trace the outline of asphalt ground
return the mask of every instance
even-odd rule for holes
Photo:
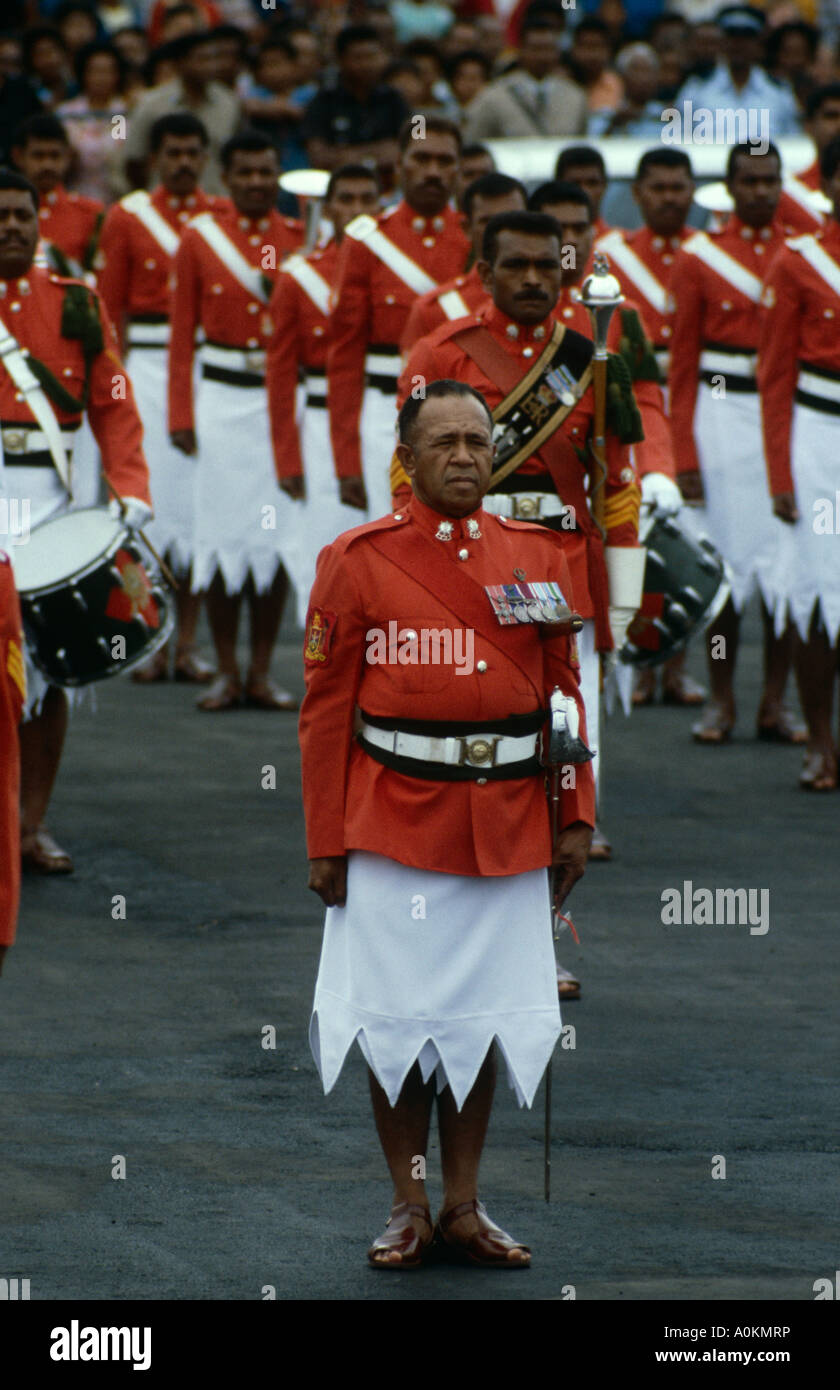
[[[324,914],[307,888],[295,716],[251,711],[212,715],[195,712],[193,688],[108,682],[74,715],[49,824],[77,862],[73,877],[25,880],[18,939],[2,977],[0,1116],[3,1138],[0,1275],[29,1278],[31,1300],[280,1300],[813,1300],[815,1282],[838,1269],[836,1060],[838,1056],[838,796],[809,796],[796,789],[800,752],[755,742],[760,655],[752,616],[739,672],[740,722],[730,746],[703,750],[690,741],[691,712],[658,707],[611,719],[606,736],[604,822],[616,849],[613,863],[593,866],[570,900],[582,945],[564,942],[563,960],[583,978],[583,997],[564,1009],[577,1046],[557,1050],[554,1063],[553,1197],[549,1207],[542,1198],[542,1089],[532,1112],[520,1111],[501,1082],[482,1169],[482,1193],[492,1216],[535,1250],[531,1270],[514,1274],[436,1267],[401,1276],[368,1269],[364,1250],[385,1223],[391,1193],[370,1117],[364,1063],[354,1054],[330,1097],[323,1097],[306,1038]],[[690,880],[695,888],[744,887],[769,892],[769,929],[763,934],[744,925],[663,925],[661,894]],[[298,642],[292,630],[277,655],[276,674],[302,692]],[[429,1153],[432,1201],[439,1197],[436,1140]],[[260,786],[268,764],[276,768],[276,791]]]

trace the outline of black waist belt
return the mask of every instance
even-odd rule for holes
[[[210,364],[202,364],[202,377],[206,379],[242,387],[265,387],[265,378],[262,374],[234,370]]]
[[[398,378],[382,374],[365,373],[365,385],[379,390],[385,394],[397,396]]]
[[[755,378],[746,377],[727,372],[725,372],[725,389],[734,393],[745,393],[756,394],[759,389]],[[706,384],[713,387],[720,385],[720,378],[723,373],[706,371],[701,369],[699,373],[699,379]]]
[[[840,402],[813,394],[797,388],[794,393],[794,401],[798,404],[804,405],[823,413],[834,416],[840,415]]]
[[[165,324],[169,322],[169,316],[164,313],[146,312],[144,313],[132,314],[129,319],[129,324]]]
[[[307,395],[305,399],[305,404],[306,408],[310,408],[327,410],[328,403],[326,396],[319,396]]]
[[[5,453],[3,462],[6,467],[25,466],[54,467],[54,460],[48,450],[25,454],[13,454]],[[65,452],[69,453],[68,445],[65,445]]]

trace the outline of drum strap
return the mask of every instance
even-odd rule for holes
[[[296,253],[287,259],[282,266],[283,271],[290,275],[322,315],[328,315],[329,309],[330,285],[303,255]]]
[[[212,213],[205,212],[192,219],[189,225],[196,231],[238,283],[251,295],[267,303],[271,294],[271,281],[256,267],[251,265],[239,249],[216,221]]]
[[[53,409],[41,385],[33,373],[19,344],[4,324],[0,324],[0,361],[24,399],[32,414],[46,437],[56,471],[71,500],[72,494],[68,461],[61,429]]]

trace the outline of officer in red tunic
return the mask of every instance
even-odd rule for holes
[[[9,501],[30,505],[32,528],[69,508],[73,439],[86,413],[101,452],[105,477],[126,502],[126,521],[138,527],[151,516],[148,471],[142,451],[142,426],[117,348],[115,331],[97,295],[81,282],[65,279],[32,264],[38,238],[38,193],[21,175],[3,170],[0,174],[0,315],[5,351],[0,372],[0,425],[3,447],[2,495]],[[21,844],[24,865],[38,872],[71,872],[72,860],[48,835],[43,824],[66,733],[68,708],[65,690],[39,682],[32,697],[39,710],[21,726],[22,811]],[[24,391],[17,385],[18,347],[39,363],[37,388]],[[44,411],[51,411],[50,433],[44,429]]]
[[[66,264],[56,262],[54,268],[73,275],[93,270],[105,208],[98,201],[68,190],[63,186],[71,160],[71,149],[65,128],[57,116],[40,114],[29,118],[17,128],[13,141],[12,154],[16,167],[36,188],[40,194],[39,221],[41,238],[59,252]]]
[[[265,387],[265,353],[274,329],[267,306],[281,262],[301,244],[302,226],[275,211],[279,167],[275,148],[266,136],[246,131],[228,141],[223,150],[224,178],[232,199],[220,211],[200,214],[185,230],[175,257],[169,354],[169,427],[172,443],[186,455],[198,454],[192,587],[207,591],[207,610],[216,649],[218,676],[198,705],[204,711],[232,710],[245,701],[259,708],[284,711],[298,707],[293,696],[270,681],[269,670],[289,582],[283,560],[295,542],[292,503],[277,483],[273,462]],[[251,660],[244,691],[237,666],[236,641],[242,596],[247,588],[251,617]],[[193,368],[197,331],[202,330],[200,391],[194,403]]]
[[[821,157],[822,185],[833,206],[833,215],[818,233],[794,236],[779,249],[766,277],[761,322],[758,373],[768,474],[775,515],[785,522],[779,554],[777,627],[792,619],[799,633],[795,662],[800,696],[808,727],[808,747],[800,784],[807,790],[828,791],[837,787],[837,749],[831,725],[833,696],[837,679],[840,624],[840,588],[837,551],[840,522],[840,472],[837,447],[840,388],[840,136],[827,145]]]
[[[343,500],[376,516],[390,509],[389,466],[393,450],[394,400],[401,364],[399,344],[414,299],[463,271],[469,248],[456,211],[449,205],[456,186],[461,139],[457,125],[435,115],[408,120],[400,133],[399,177],[403,200],[377,219],[360,219],[349,225],[338,259],[327,363],[331,439]]]
[[[670,292],[676,253],[692,232],[685,224],[692,203],[694,184],[690,159],[683,150],[665,148],[649,150],[640,159],[632,192],[645,224],[633,232],[616,228],[596,242],[596,250],[607,254],[622,285],[639,306],[652,342],[663,385],[667,410],[667,385],[673,324],[673,298]],[[685,652],[670,658],[662,667],[663,703],[693,706],[704,703],[705,691],[685,673]],[[656,669],[639,671],[632,700],[638,705],[653,703],[656,690]]]
[[[418,298],[412,306],[400,343],[403,354],[407,354],[417,341],[444,323],[463,316],[476,309],[487,296],[477,270],[484,230],[491,216],[504,212],[527,208],[527,193],[520,182],[506,175],[493,172],[474,180],[464,191],[461,202],[463,228],[471,243],[471,268]]]
[[[761,284],[772,256],[784,240],[785,228],[776,216],[781,183],[779,154],[773,146],[766,153],[742,144],[731,150],[726,183],[736,208],[721,232],[693,234],[678,254],[672,285],[676,302],[670,382],[670,414],[679,479],[686,500],[706,501],[705,526],[732,570],[732,596],[709,630],[708,666],[712,698],[702,719],[692,728],[695,742],[718,745],[728,739],[735,721],[734,677],[741,611],[755,589],[759,589],[764,626],[765,684],[757,716],[758,737],[772,741],[801,743],[806,735],[782,704],[794,646],[792,628],[779,637],[772,631],[781,529],[767,499],[755,367],[761,332]]]
[[[26,695],[21,617],[9,555],[0,550],[0,975],[6,950],[15,941],[20,885],[19,781],[20,777],[18,727]]]
[[[594,414],[593,390],[588,385],[580,395],[570,386],[570,407],[555,433],[485,498],[485,507],[510,516],[529,516],[559,528],[579,610],[585,621],[581,636],[582,690],[586,706],[590,746],[597,757],[599,742],[599,652],[619,648],[641,596],[641,568],[633,600],[627,597],[625,566],[637,563],[639,484],[628,445],[620,442],[614,427],[608,432],[603,543],[591,519],[584,484],[587,477],[586,453]],[[425,383],[442,377],[463,380],[481,391],[493,411],[508,394],[501,382],[515,365],[524,377],[549,344],[565,273],[560,255],[571,226],[568,216],[562,228],[546,213],[509,213],[491,220],[486,231],[480,271],[491,298],[474,315],[444,326],[416,345],[400,379],[398,400],[402,402]],[[588,362],[592,349],[578,332],[568,327],[560,345],[581,351]],[[482,363],[474,360],[473,336],[478,325],[487,339]],[[605,553],[615,581],[610,595],[603,566]],[[406,486],[395,469],[395,495],[400,502]],[[587,201],[583,219],[591,234],[591,215]],[[580,189],[571,188],[570,198],[587,198]],[[628,381],[627,388],[637,424],[639,420]]]
[[[138,189],[110,208],[103,227],[99,257],[98,287],[123,344],[141,417],[156,515],[148,531],[150,541],[182,578],[175,597],[178,622],[174,671],[176,680],[204,683],[212,677],[212,669],[195,652],[195,635],[202,597],[191,591],[189,575],[193,540],[193,463],[171,445],[166,427],[170,284],[175,251],[188,221],[198,213],[222,208],[224,200],[205,194],[197,184],[206,159],[207,133],[202,123],[190,112],[176,112],[158,119],[150,134],[151,152],[159,182],[153,193]],[[141,682],[166,680],[169,667],[168,651],[165,646],[131,677]]]
[[[277,279],[269,308],[275,331],[267,349],[266,378],[275,468],[280,486],[296,504],[297,526],[303,541],[296,554],[294,578],[301,626],[305,621],[318,552],[343,530],[358,524],[358,512],[341,503],[329,435],[327,411],[326,362],[329,328],[329,300],[345,226],[360,215],[375,215],[379,206],[379,181],[375,172],[364,165],[344,165],[331,175],[322,211],[335,233],[327,245],[305,256],[301,252],[287,258]],[[300,425],[296,419],[296,401],[300,379],[304,382],[305,402]]]
[[[559,902],[584,870],[595,800],[589,763],[569,764],[576,776],[564,779],[554,848],[535,742],[554,689],[585,736],[573,651],[564,624],[553,632],[545,609],[502,618],[492,595],[525,574],[532,593],[556,586],[572,604],[574,597],[559,538],[545,529],[490,515],[480,505],[493,465],[492,421],[481,397],[461,382],[437,381],[400,415],[398,454],[415,490],[405,509],[345,533],[322,553],[312,597],[304,654],[307,688],[299,726],[311,886],[328,907],[309,1038],[327,1092],[356,1039],[368,1064],[375,1120],[395,1189],[388,1229],[367,1252],[371,1264],[391,1270],[417,1266],[427,1254],[434,1227],[416,1157],[425,1154],[436,1082],[444,1194],[438,1230],[450,1252],[475,1265],[512,1269],[528,1264],[531,1251],[492,1223],[477,1195],[478,1167],[493,1099],[496,1037],[520,1105],[530,1105],[559,1031],[546,866],[557,866]]]
[[[778,214],[783,222],[797,232],[817,231],[826,219],[815,206],[811,196],[822,189],[820,165],[821,155],[828,145],[840,132],[840,83],[834,82],[820,87],[810,93],[805,105],[805,126],[816,147],[816,157],[808,167],[795,176],[787,176],[779,204]]]

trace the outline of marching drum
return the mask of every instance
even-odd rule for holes
[[[119,674],[143,662],[167,641],[174,623],[173,603],[158,566],[137,535],[102,507],[68,512],[34,529],[26,543],[14,546],[13,560],[29,654],[36,667],[55,685],[81,686]]]
[[[680,516],[662,516],[653,511],[645,518],[643,510],[638,539],[647,549],[642,603],[627,632],[626,640],[620,652],[621,661],[639,668],[657,666],[683,649],[695,631],[706,627],[720,612],[731,590],[725,561],[707,537],[697,539],[682,526]]]

